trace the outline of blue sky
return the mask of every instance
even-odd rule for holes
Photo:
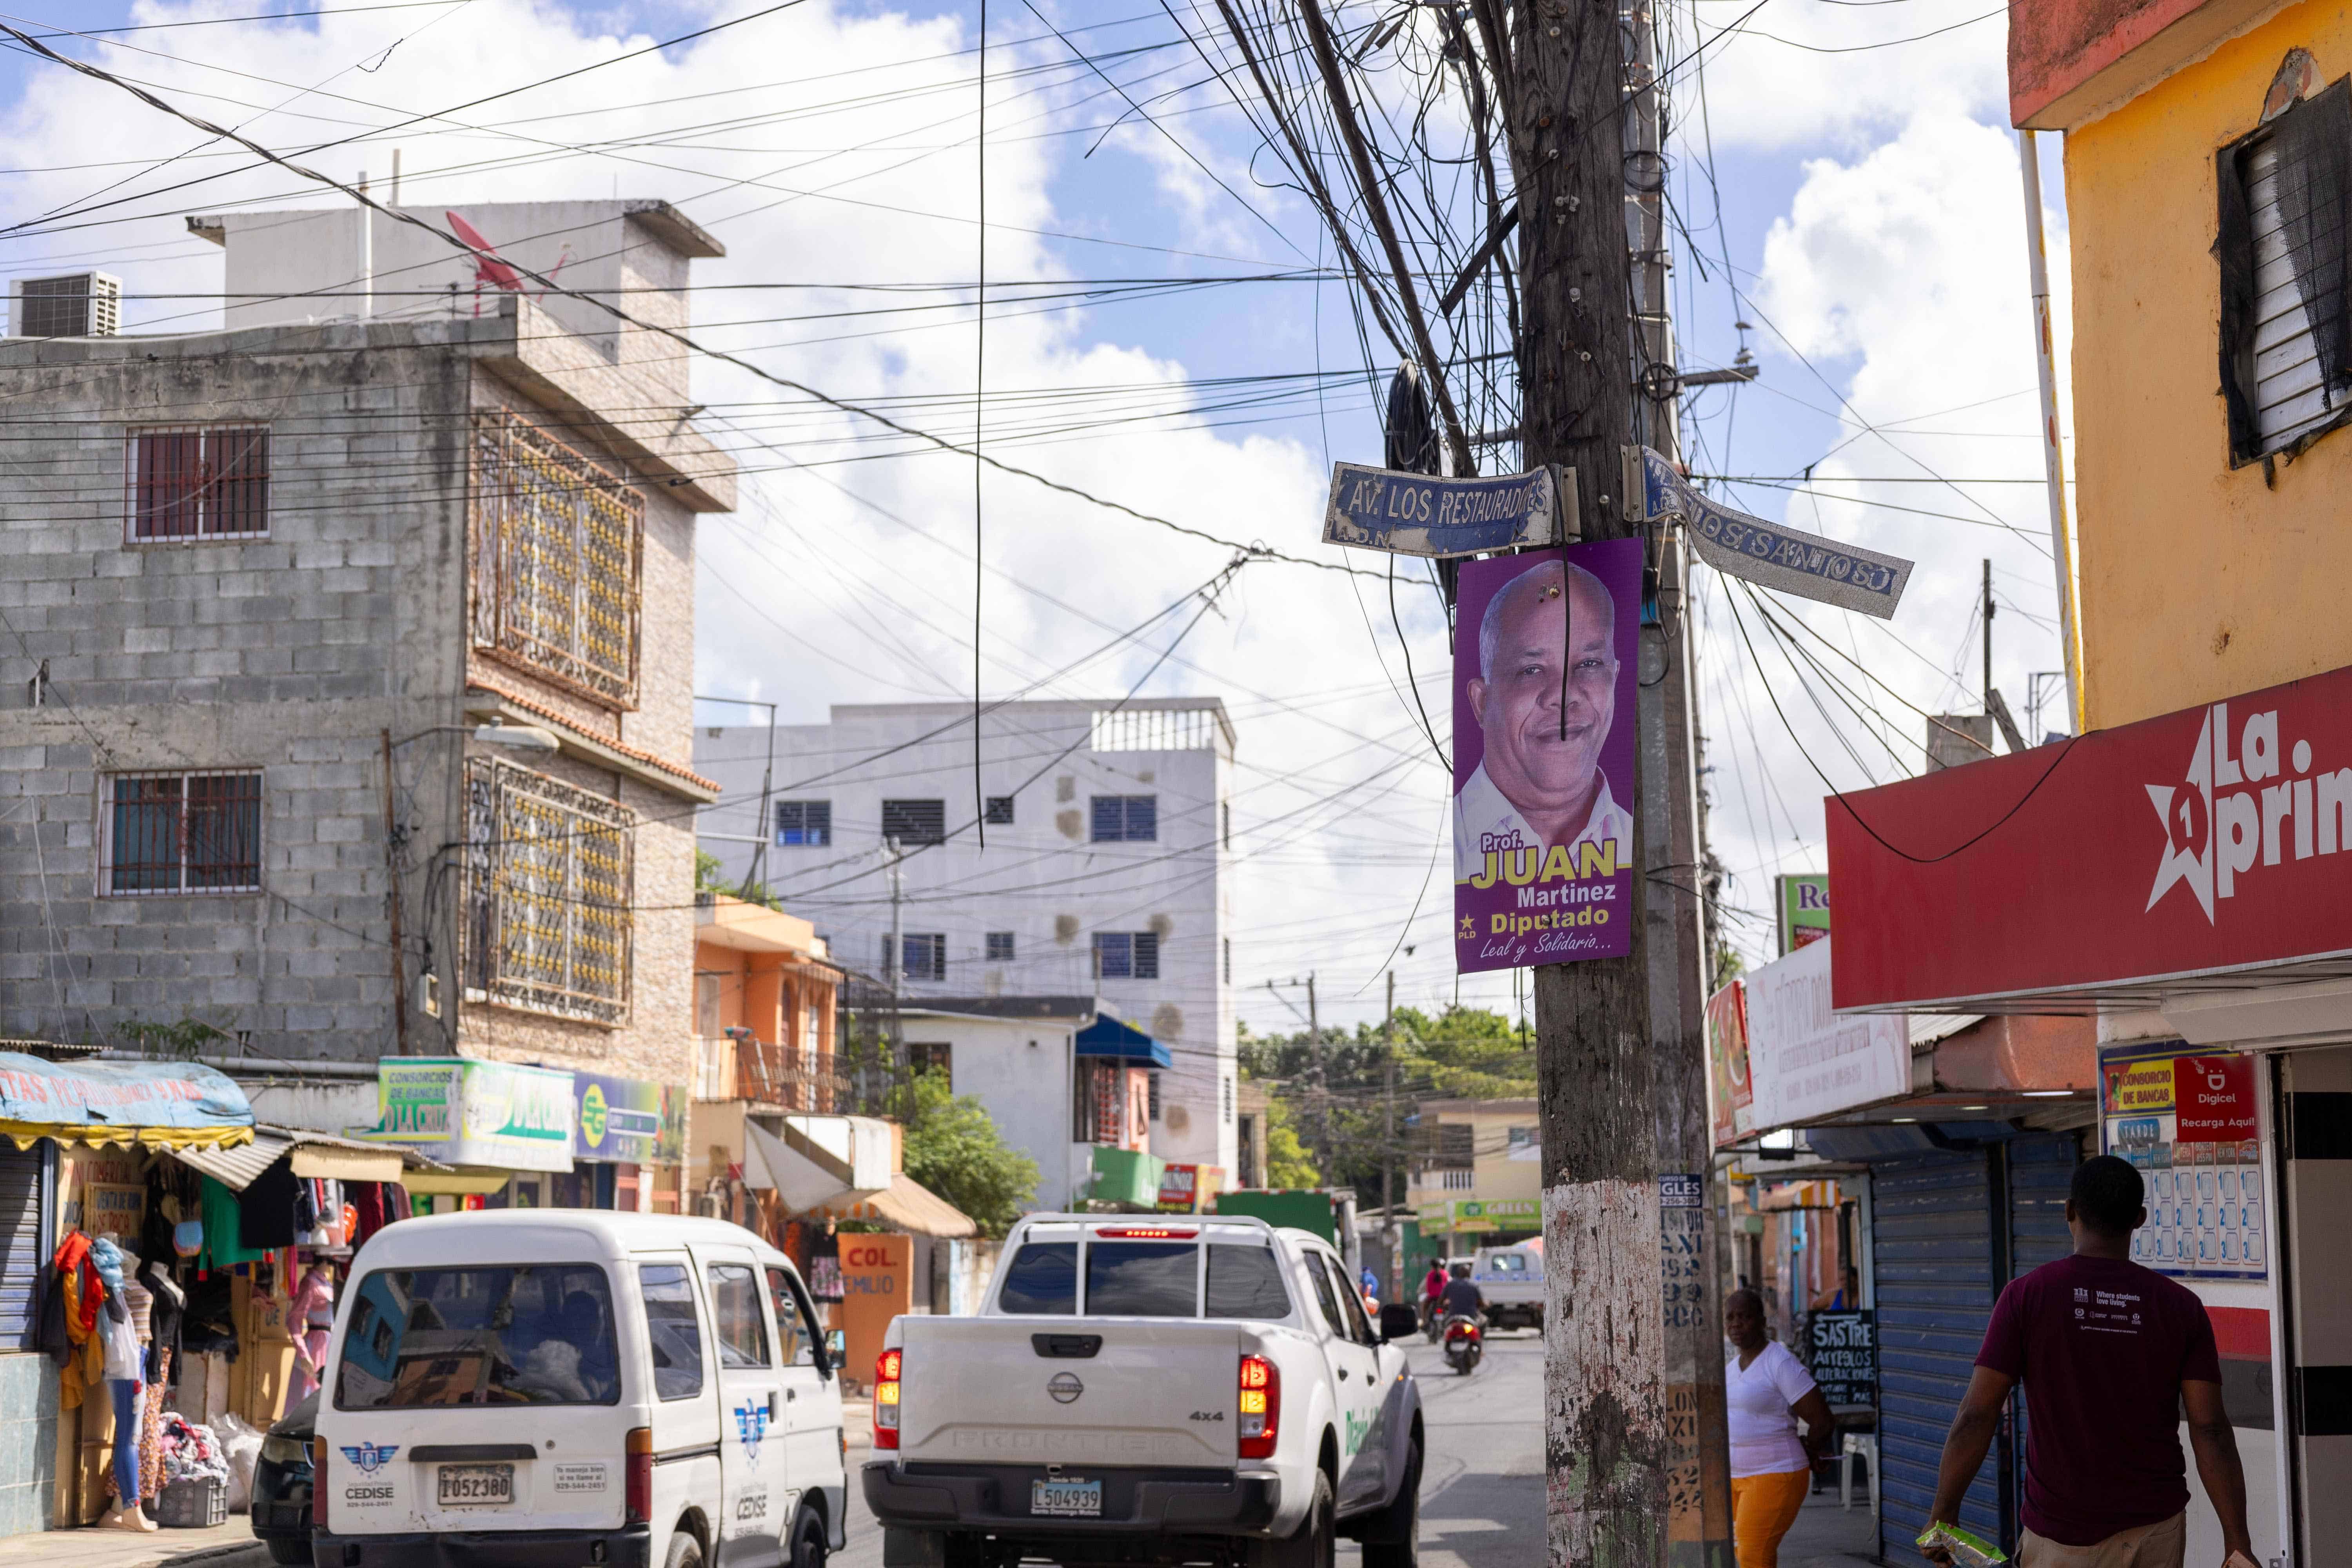
[[[1887,629],[1786,604],[1774,612],[1845,649],[1861,717],[1815,671],[1741,645],[1723,584],[1707,577],[1699,605],[1717,849],[1735,872],[1733,940],[1760,958],[1771,870],[1819,868],[1821,773],[1843,788],[1918,766],[1916,714],[1976,706],[1969,616],[1981,556],[1997,561],[1999,681],[2017,707],[2029,674],[2055,667],[2016,167],[2001,96],[2001,20],[1970,0],[1776,0],[1676,74],[1672,191],[1697,244],[1677,243],[1675,302],[1685,365],[1727,363],[1743,311],[1763,379],[1698,405],[1693,464],[1739,476],[1818,475],[1810,495],[1755,485],[1727,491],[1737,504],[1919,560],[1905,613]],[[971,5],[804,5],[459,116],[476,130],[421,125],[321,153],[331,172],[385,180],[399,145],[411,204],[506,201],[549,193],[668,196],[730,245],[697,283],[803,283],[794,294],[705,294],[696,319],[709,338],[845,395],[898,398],[905,416],[958,439],[969,433],[976,239]],[[1313,967],[1345,977],[1326,1016],[1369,1016],[1380,967],[1399,945],[1400,999],[1427,1005],[1455,994],[1443,939],[1445,886],[1423,879],[1445,785],[1402,699],[1402,658],[1383,604],[1331,573],[1255,565],[1146,689],[1226,694],[1250,763],[1236,823],[1265,822],[1236,895],[1242,985]],[[1176,418],[1187,382],[1361,367],[1342,284],[1276,281],[990,314],[991,386],[1072,395],[1037,407],[1055,425],[1155,413],[1004,448],[1045,474],[1211,531],[1314,556],[1325,459],[1379,460],[1379,430],[1361,381],[1334,377],[1323,396]],[[838,420],[767,407],[760,383],[703,368],[698,384],[759,471],[741,513],[704,529],[700,689],[782,702],[786,722],[820,720],[827,704],[968,689],[970,468],[958,458],[853,462]],[[992,3],[990,276],[1006,294],[1020,281],[1197,277],[1305,268],[1329,253],[1304,205],[1255,181],[1276,167],[1151,0],[1038,5],[1090,52],[1150,100],[1161,126],[1099,130],[1125,107],[1017,0]],[[113,47],[62,43],[289,152],[527,83],[760,8],[756,3],[565,6],[551,0],[473,0],[119,34]],[[203,140],[110,89],[0,52],[0,270],[106,264],[137,294],[218,289],[218,253],[185,236],[178,214],[239,205],[320,205],[280,177],[247,174],[170,195],[162,186],[227,165],[206,152],[156,171],[135,164]],[[1125,689],[1157,649],[1131,650],[1055,678],[1054,670],[1210,577],[1220,552],[998,475],[987,481],[993,578],[983,685],[1092,696]],[[335,0],[75,0],[45,15],[84,29],[322,9]],[[1425,586],[1398,600],[1417,675],[1443,672],[1446,637]],[[830,324],[771,318],[874,308],[878,283],[953,287],[887,298],[929,312]],[[35,221],[128,175],[102,227]],[[1706,37],[1748,6],[1683,0],[1677,36]],[[530,138],[602,148],[513,164]],[[1287,1017],[1261,990],[1243,1016],[1269,1027]],[[132,327],[190,304],[134,300]],[[1507,982],[1479,980],[1465,999],[1507,999]]]

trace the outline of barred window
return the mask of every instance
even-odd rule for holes
[[[881,829],[884,838],[894,838],[902,846],[940,844],[945,841],[945,802],[940,799],[885,800],[882,804]]]
[[[170,429],[134,429],[129,433],[126,541],[135,542],[201,538],[263,538],[268,534],[268,427],[241,425]]]
[[[582,453],[503,412],[477,415],[473,443],[470,605],[473,645],[478,651],[524,666],[542,678],[601,702],[627,710],[635,704],[639,673],[643,503],[641,495],[622,479],[599,468]]]
[[[901,956],[900,977],[906,980],[938,981],[945,979],[946,939],[944,933],[902,933],[903,949]],[[883,961],[887,971],[890,962],[890,934],[885,931],[881,936]]]
[[[779,847],[824,847],[831,844],[830,800],[806,801],[781,801],[775,803],[774,843]]]
[[[1097,932],[1093,939],[1097,979],[1159,979],[1159,935],[1150,931],[1136,932]]]
[[[991,826],[1012,826],[1015,820],[1014,806],[1016,797],[1010,795],[986,796],[983,816],[985,824]]]
[[[1157,795],[1098,795],[1091,797],[1091,841],[1096,842],[1146,842],[1157,840]]]
[[[466,910],[463,961],[467,992],[472,998],[584,1022],[616,1025],[626,1020],[630,1001],[634,813],[627,808],[528,769],[486,759],[467,762],[467,816]]]
[[[148,895],[258,890],[260,886],[262,786],[260,773],[199,773],[168,772],[114,775],[106,780],[107,802],[101,888],[109,895]]]
[[[1012,962],[1015,956],[1015,933],[1009,931],[985,932],[985,959],[990,962]]]

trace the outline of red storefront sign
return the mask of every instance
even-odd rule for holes
[[[2352,668],[1825,802],[1831,875],[1842,915],[1833,956],[1832,999],[1837,1008],[1952,1005],[2158,988],[2162,981],[2352,954]]]
[[[2176,1143],[2236,1143],[2257,1136],[2252,1058],[2238,1055],[2214,1058],[2174,1058]]]

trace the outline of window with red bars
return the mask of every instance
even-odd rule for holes
[[[239,425],[170,429],[140,429],[130,432],[129,495],[126,537],[132,542],[212,538],[265,538],[268,531],[268,426]]]
[[[126,896],[258,890],[260,885],[262,776],[258,772],[169,773],[118,774],[109,777],[103,891]]]

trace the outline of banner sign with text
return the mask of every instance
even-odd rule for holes
[[[2352,953],[2352,668],[1829,799],[1825,806],[1830,870],[1843,912],[1834,955],[1836,1006],[1935,1011],[2032,1010],[2024,999],[2064,996],[2147,1006],[2177,984],[2213,990],[2217,977]]]
[[[1455,945],[1457,969],[1468,973],[1622,955],[1631,950],[1637,658],[1643,552],[1641,540],[1618,539],[1465,563],[1458,581],[1454,703]]]
[[[1641,449],[1643,521],[1670,515],[1683,518],[1698,557],[1714,569],[1772,589],[1887,619],[1893,616],[1914,565],[1911,562],[1828,539],[1725,507],[1692,489],[1670,459],[1646,447]]]
[[[1559,518],[1577,505],[1573,471],[1545,468],[1515,475],[1477,478],[1444,478],[1347,463],[1335,463],[1323,537],[1326,542],[1429,557],[1453,557],[1553,544],[1561,538]]]
[[[2109,1046],[2099,1051],[2102,1150],[2139,1167],[2145,1184],[2147,1221],[2131,1233],[2131,1260],[2178,1278],[2261,1279],[2266,1276],[2269,1247],[2258,1128],[2256,1058],[2243,1054],[2187,1056],[2185,1042],[2171,1040]]]

